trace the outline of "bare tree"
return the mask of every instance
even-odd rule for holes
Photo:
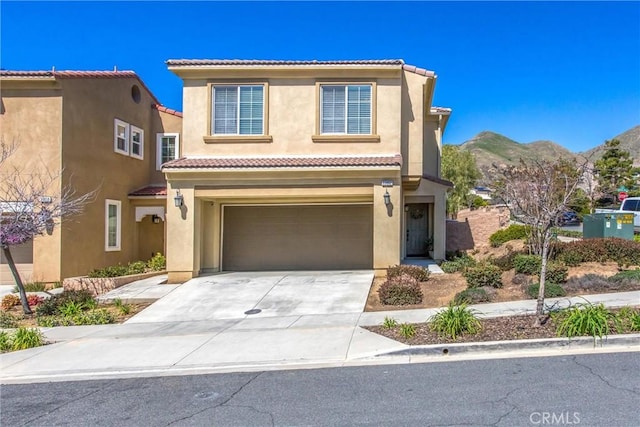
[[[17,144],[6,144],[2,142],[0,156],[0,245],[19,291],[21,303],[25,314],[32,313],[27,301],[25,289],[11,253],[11,247],[22,244],[31,240],[38,235],[51,234],[55,226],[64,218],[81,213],[85,205],[94,199],[95,191],[78,196],[71,186],[60,187],[62,172],[52,173],[44,167],[36,171],[31,170],[26,172],[16,167],[8,167],[6,161],[16,149]]]
[[[540,283],[536,311],[536,321],[534,325],[538,326],[544,321],[544,295],[547,264],[554,227],[565,210],[571,198],[582,178],[587,167],[587,160],[581,163],[574,160],[561,159],[554,162],[539,160],[526,161],[521,160],[519,165],[503,167],[499,171],[500,177],[496,185],[496,193],[507,205],[512,213],[517,219],[530,227],[530,245],[533,253],[540,255],[542,259],[540,275]]]

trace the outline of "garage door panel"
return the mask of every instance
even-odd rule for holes
[[[338,206],[241,206],[225,207],[224,218],[223,251],[223,269],[232,271],[253,270],[319,269],[339,269],[372,268],[372,207],[368,205],[342,205]]]

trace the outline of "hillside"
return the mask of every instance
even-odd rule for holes
[[[462,144],[460,148],[471,152],[475,156],[477,164],[483,175],[481,184],[488,185],[493,181],[491,170],[493,165],[507,165],[516,164],[521,158],[528,159],[552,160],[562,157],[568,157],[574,155],[573,153],[561,146],[551,141],[537,141],[525,144],[517,142],[497,133],[488,131],[484,131]]]
[[[640,125],[639,125],[610,139],[617,139],[621,142],[620,149],[630,152],[631,157],[635,159],[634,165],[640,166]],[[584,153],[586,156],[593,155],[593,161],[601,157],[604,150],[604,142],[599,146],[594,148]]]

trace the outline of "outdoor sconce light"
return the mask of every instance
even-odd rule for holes
[[[160,218],[159,216],[154,214],[153,216],[152,214],[152,221],[155,225],[156,224],[160,223]]]
[[[387,205],[388,206],[391,202],[390,197],[390,193],[389,195],[388,190],[385,190],[385,194],[383,196],[385,205]]]
[[[179,208],[183,206],[184,201],[183,197],[180,192],[180,190],[176,190],[176,195],[174,198],[174,202],[175,206]]]
[[[384,179],[381,184],[384,189],[385,187],[385,193],[383,196],[384,202],[387,207],[391,204],[390,194],[388,192],[388,188],[392,188],[393,186],[393,181],[389,179]]]

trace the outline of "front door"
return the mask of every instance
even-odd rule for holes
[[[429,248],[428,247],[428,213],[427,204],[407,204],[405,224],[406,224],[406,256],[412,257],[421,256],[427,256]]]

